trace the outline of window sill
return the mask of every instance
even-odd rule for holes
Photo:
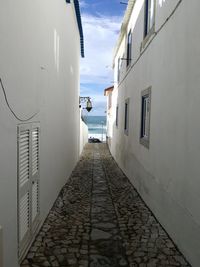
[[[128,71],[130,69],[131,65],[131,60],[130,62],[126,67],[126,71]]]
[[[128,130],[124,130],[124,133],[127,137],[128,135]]]
[[[142,52],[142,51],[146,46],[152,39],[155,33],[155,25],[153,25],[151,29],[149,31],[147,35],[146,35],[141,43],[140,52]]]
[[[149,149],[149,139],[148,139],[144,137],[143,137],[141,138],[140,139],[140,144],[144,146],[148,149]]]

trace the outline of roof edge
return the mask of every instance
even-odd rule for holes
[[[113,67],[114,65],[114,58],[115,58],[120,46],[124,36],[125,35],[128,24],[129,23],[133,8],[134,8],[136,1],[137,0],[129,0],[127,8],[124,16],[122,22],[119,38],[118,39],[114,50],[113,61]]]
[[[81,51],[81,55],[84,59],[85,54],[84,53],[84,39],[83,32],[82,23],[80,10],[79,1],[77,0],[73,0],[74,5],[75,9],[76,17],[79,31],[80,37],[80,43]],[[66,3],[70,3],[72,1],[70,0],[66,0]]]

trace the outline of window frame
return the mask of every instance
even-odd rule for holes
[[[128,135],[129,131],[129,108],[130,98],[128,98],[125,100],[124,113],[124,131],[125,135],[129,136]]]
[[[117,103],[116,110],[116,119],[115,124],[118,129],[119,117],[119,106]]]
[[[156,5],[156,1],[154,0],[145,0],[144,7],[144,22],[143,39],[142,46],[143,48],[148,41],[152,35],[155,31],[155,19]],[[153,3],[153,16],[152,18],[153,22],[151,23],[149,11],[150,11],[149,6],[149,1],[151,5],[152,1]],[[153,25],[150,25],[151,24]]]
[[[121,63],[121,59],[119,56],[118,60],[117,65],[118,63],[117,70],[117,81],[119,84],[120,79],[120,75]]]
[[[142,91],[141,94],[141,116],[140,135],[140,143],[146,147],[147,148],[149,148],[150,142],[150,126],[151,108],[151,87],[148,87],[148,88]]]
[[[131,62],[132,58],[131,60],[132,54],[132,33],[130,28],[128,35],[127,36],[127,50],[126,54],[127,53],[126,61],[126,65],[127,69],[131,64]]]

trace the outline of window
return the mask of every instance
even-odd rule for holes
[[[120,64],[120,60],[121,61],[119,56],[118,60],[118,64],[117,75],[117,81],[119,84],[120,78],[120,66],[121,68]]]
[[[145,0],[145,8],[144,25],[144,38],[148,35],[152,33],[154,29],[155,17],[155,0]]]
[[[116,109],[116,127],[118,127],[118,116],[119,110],[119,106],[117,104]]]
[[[126,135],[128,135],[129,125],[129,100],[128,98],[125,102],[125,109],[124,124],[124,131]]]
[[[142,90],[141,103],[141,124],[140,139],[140,143],[149,148],[149,144],[150,126],[150,113],[151,95],[151,87],[149,87],[149,88],[143,91]]]
[[[131,61],[131,56],[132,42],[132,34],[130,29],[127,40],[127,67],[130,65]]]

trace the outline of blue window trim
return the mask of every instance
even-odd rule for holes
[[[76,17],[78,25],[79,32],[80,36],[80,41],[81,51],[81,55],[82,57],[86,56],[84,54],[84,40],[83,31],[81,18],[80,9],[79,2],[78,0],[74,0],[74,4],[75,8]],[[66,3],[70,3],[70,0],[66,0]]]

